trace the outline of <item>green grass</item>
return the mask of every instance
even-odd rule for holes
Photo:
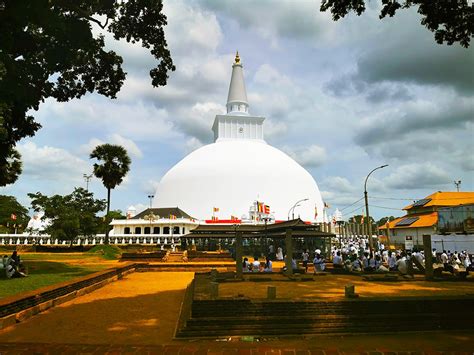
[[[89,254],[96,254],[100,255],[105,259],[110,260],[114,260],[120,258],[122,251],[120,248],[114,245],[98,245],[96,246],[95,246],[86,253]]]
[[[35,260],[25,257],[24,259],[28,272],[28,277],[23,278],[7,279],[3,273],[0,279],[0,298],[34,290],[43,287],[48,286],[83,276],[92,273],[106,269],[108,265],[73,265],[65,263],[39,260]]]

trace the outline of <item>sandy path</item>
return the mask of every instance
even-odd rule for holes
[[[173,336],[176,322],[179,315],[179,310],[186,286],[192,281],[194,273],[190,272],[171,272],[141,273],[128,274],[124,279],[112,283],[87,295],[75,299],[60,306],[47,311],[13,327],[0,331],[0,342],[17,342],[91,344],[136,344],[149,345],[169,343]]]

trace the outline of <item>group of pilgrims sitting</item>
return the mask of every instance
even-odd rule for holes
[[[380,273],[397,272],[403,275],[408,275],[413,274],[413,270],[419,265],[424,268],[425,262],[425,256],[423,250],[413,249],[412,251],[406,250],[399,250],[391,251],[383,249],[373,252],[349,244],[347,247],[337,248],[334,247],[329,258],[324,257],[319,249],[316,249],[313,254],[312,263],[314,267],[314,273],[322,272],[326,270],[327,259],[332,261],[333,270],[338,270],[354,273]],[[448,250],[440,253],[434,248],[431,255],[434,269],[441,269],[455,274],[460,271],[474,271],[474,264],[471,260],[471,255],[466,251],[452,253]],[[248,258],[244,258],[243,263],[243,272],[273,272],[271,257],[266,256],[265,263],[261,263],[257,257],[254,258],[253,262],[249,262]],[[294,272],[308,272],[308,266],[311,259],[309,250],[305,249],[301,255],[303,269],[299,269],[297,260],[292,258],[292,268]],[[278,248],[277,256],[276,260],[284,260],[285,256],[277,257],[281,252],[281,248]],[[286,272],[286,265],[282,270]]]

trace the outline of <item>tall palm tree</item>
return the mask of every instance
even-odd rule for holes
[[[99,161],[93,165],[93,172],[96,177],[102,180],[103,184],[107,189],[107,199],[106,224],[105,243],[109,244],[109,226],[110,196],[111,189],[113,189],[123,181],[130,168],[131,161],[127,153],[126,149],[119,145],[103,144],[95,148],[90,155],[91,159],[96,159]]]

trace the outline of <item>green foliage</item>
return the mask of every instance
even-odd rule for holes
[[[118,259],[121,257],[122,251],[118,246],[112,245],[97,245],[88,251],[88,253],[98,254],[101,255],[104,259],[113,260]]]
[[[379,17],[381,19],[387,16],[393,17],[398,10],[418,6],[418,12],[422,17],[421,24],[434,33],[436,42],[442,45],[445,41],[449,46],[458,41],[463,47],[468,48],[472,37],[474,33],[474,4],[469,5],[467,0],[454,0],[450,1],[442,0],[382,0],[382,9]],[[365,0],[322,0],[320,10],[323,11],[330,10],[334,21],[344,17],[350,12],[354,12],[360,15],[366,10]]]
[[[393,216],[388,216],[390,217],[386,216],[388,217],[384,217],[377,221],[377,225],[378,227],[385,226],[385,225],[388,221],[392,221],[396,218]]]
[[[84,236],[91,236],[97,234],[99,223],[99,219],[96,214],[105,209],[105,200],[95,200],[92,193],[82,188],[76,188],[73,193],[65,196],[57,195],[49,197],[39,193],[33,194],[31,193],[27,195],[32,199],[32,205],[35,211],[44,211],[43,219],[51,221],[44,232],[49,234],[54,238],[61,240],[67,240],[73,243],[79,235]]]
[[[98,178],[101,179],[104,185],[107,189],[107,201],[106,222],[106,226],[108,226],[110,219],[109,213],[110,209],[110,190],[114,188],[121,183],[128,172],[130,168],[131,161],[127,153],[126,149],[118,145],[104,144],[98,146],[91,152],[90,157],[92,159],[97,159],[99,163],[94,163],[93,168],[94,175]],[[108,244],[109,227],[106,227],[105,234],[105,243]]]
[[[154,87],[166,85],[169,72],[175,70],[165,38],[164,27],[167,23],[166,17],[162,12],[162,0],[77,0],[73,1],[55,0],[0,0],[0,172],[8,165],[7,160],[18,141],[25,137],[34,135],[41,126],[26,112],[38,109],[41,102],[48,98],[53,98],[62,102],[81,97],[88,92],[95,92],[114,99],[123,84],[126,74],[122,68],[123,58],[113,51],[106,51],[104,37],[93,26],[97,26],[111,33],[116,40],[124,39],[148,49],[157,61],[156,66],[150,70],[151,83]],[[13,182],[13,178],[5,179],[0,174],[0,187]],[[15,170],[16,178],[21,171]]]
[[[26,227],[29,221],[28,210],[17,201],[15,197],[12,196],[0,195],[0,233],[13,233],[15,230],[15,224],[17,228],[17,232],[22,232]],[[11,219],[12,214],[16,215],[16,220]]]

